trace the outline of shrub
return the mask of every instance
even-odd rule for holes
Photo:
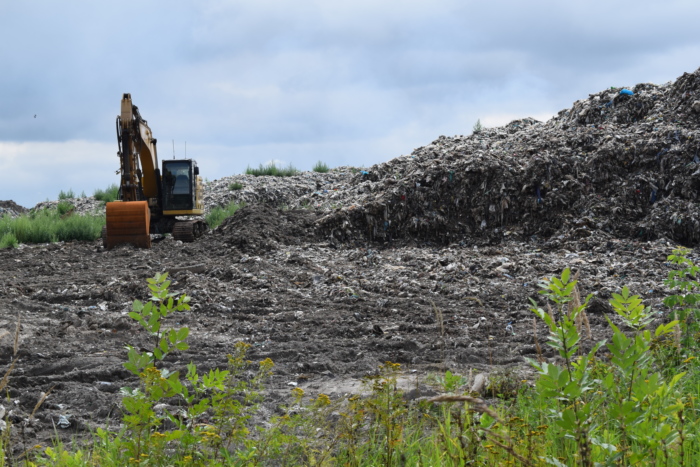
[[[70,189],[66,192],[65,193],[62,189],[59,193],[58,198],[60,200],[71,199],[75,198],[75,195],[72,189]]]
[[[232,182],[234,183],[229,184],[229,190],[240,190],[245,186],[241,183],[237,182]]]
[[[300,172],[290,164],[287,168],[281,168],[277,167],[274,163],[271,163],[267,165],[260,164],[259,168],[255,169],[248,166],[246,170],[246,174],[256,176],[292,176],[296,175]]]
[[[116,184],[112,184],[104,190],[100,189],[96,189],[93,196],[96,200],[105,202],[111,202],[117,200],[119,197],[119,186]]]
[[[18,243],[17,239],[13,233],[4,233],[0,239],[0,249],[7,248],[13,248],[17,247]]]
[[[60,216],[64,216],[70,213],[74,210],[74,206],[70,203],[68,201],[62,200],[57,205],[57,209],[58,213]]]
[[[475,124],[474,123],[473,130],[473,134],[480,134],[483,129],[483,127],[480,121],[480,119],[479,118]]]
[[[329,170],[330,170],[328,165],[320,161],[314,165],[313,170],[314,172],[325,173],[329,172]]]

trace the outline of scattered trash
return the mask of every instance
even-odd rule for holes
[[[478,394],[483,395],[487,387],[488,381],[488,375],[484,373],[480,373],[475,376],[474,381],[469,392]]]
[[[513,335],[515,335],[514,330],[512,324],[512,322],[509,322],[506,326],[505,330]]]
[[[58,422],[57,420],[56,425],[58,428],[65,429],[69,428],[71,425],[71,423],[69,419],[70,415],[59,415]]]

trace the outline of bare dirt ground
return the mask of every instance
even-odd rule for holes
[[[605,337],[605,297],[626,283],[657,307],[665,291],[658,289],[669,268],[665,261],[671,247],[666,241],[636,242],[601,235],[568,242],[553,250],[532,242],[507,242],[497,245],[464,244],[457,246],[407,245],[338,247],[315,237],[310,226],[321,214],[310,211],[279,211],[263,206],[247,207],[215,231],[190,245],[165,238],[146,251],[124,245],[107,252],[99,242],[40,245],[0,251],[3,275],[0,281],[0,328],[9,332],[0,340],[0,358],[6,369],[13,357],[15,328],[20,319],[19,357],[10,378],[5,405],[16,428],[17,452],[29,446],[48,443],[57,434],[65,440],[86,436],[95,426],[118,428],[121,416],[119,388],[137,383],[122,366],[128,344],[149,349],[148,334],[127,316],[133,300],[149,298],[145,279],[169,270],[173,283],[170,290],[192,295],[192,310],[173,316],[173,323],[190,327],[190,350],[167,357],[167,366],[182,370],[190,360],[203,370],[226,365],[226,355],[240,339],[252,344],[250,358],[255,361],[269,357],[276,363],[268,400],[273,406],[286,400],[292,382],[309,391],[337,395],[360,389],[359,379],[375,371],[383,361],[401,362],[409,384],[428,394],[430,389],[421,383],[426,375],[446,368],[462,374],[514,370],[511,378],[524,378],[525,357],[536,357],[532,316],[527,297],[537,298],[537,281],[569,266],[580,272],[582,292],[597,294],[589,313],[594,340]],[[50,395],[31,418],[37,401],[49,390]],[[62,416],[71,422],[68,428],[55,428]],[[545,329],[538,325],[539,342],[544,342]]]

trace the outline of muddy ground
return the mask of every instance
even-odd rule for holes
[[[167,237],[155,242],[149,251],[122,246],[107,252],[99,241],[27,246],[0,251],[0,328],[8,332],[0,339],[0,360],[5,370],[13,358],[15,328],[20,322],[17,361],[9,379],[8,398],[3,402],[12,422],[16,451],[38,444],[47,445],[56,433],[65,441],[86,436],[97,426],[118,429],[121,416],[119,388],[137,383],[123,367],[127,344],[148,348],[148,335],[127,316],[133,299],[148,299],[145,279],[168,270],[173,280],[171,290],[192,295],[192,310],[175,315],[171,322],[190,327],[190,350],[168,356],[166,366],[179,370],[192,361],[202,370],[225,365],[227,353],[241,340],[252,344],[250,358],[255,361],[270,358],[276,363],[268,397],[268,409],[287,401],[293,382],[311,394],[322,392],[335,396],[361,390],[359,380],[386,361],[402,363],[406,385],[418,387],[418,394],[431,394],[424,377],[445,368],[460,373],[513,371],[508,377],[522,379],[528,372],[525,357],[536,357],[532,312],[528,310],[528,297],[537,298],[537,281],[568,266],[579,272],[583,294],[596,294],[589,315],[594,341],[607,336],[604,314],[609,312],[605,299],[625,283],[661,312],[662,282],[670,267],[665,260],[673,245],[663,240],[644,242],[617,239],[605,234],[564,242],[555,250],[542,243],[512,241],[494,245],[471,243],[443,247],[429,244],[339,245],[314,235],[312,224],[322,214],[311,211],[279,211],[263,206],[248,206],[215,231],[188,245]],[[31,417],[38,400],[48,391],[49,396]],[[538,324],[540,342],[544,341],[545,329]],[[444,332],[438,322],[440,313],[444,321]],[[56,428],[67,419],[70,427]]]
[[[25,246],[0,252],[0,363],[6,371],[18,351],[3,404],[12,423],[16,454],[36,444],[47,445],[56,432],[64,441],[88,437],[94,427],[118,428],[121,418],[119,388],[137,383],[123,367],[127,344],[148,349],[149,335],[127,316],[134,299],[148,299],[145,279],[167,270],[173,279],[172,290],[192,295],[192,310],[172,317],[173,325],[190,327],[190,350],[169,356],[165,366],[181,370],[191,361],[203,370],[226,365],[226,356],[238,340],[251,343],[250,360],[272,359],[276,365],[267,396],[267,415],[287,400],[295,384],[314,394],[321,392],[334,396],[363,390],[359,381],[386,361],[402,363],[404,387],[417,389],[411,397],[432,392],[425,377],[446,368],[465,375],[481,372],[501,375],[492,379],[521,381],[532,376],[525,359],[537,357],[535,328],[541,344],[545,341],[545,327],[534,322],[528,298],[539,300],[537,282],[570,267],[579,274],[582,295],[594,294],[588,311],[591,333],[584,345],[608,337],[605,315],[612,312],[606,300],[624,285],[643,297],[663,321],[667,313],[660,301],[670,292],[662,285],[671,267],[666,259],[676,245],[700,246],[700,68],[671,83],[607,89],[577,102],[545,123],[528,118],[466,136],[442,137],[410,154],[365,169],[337,168],[327,174],[303,173],[290,178],[234,176],[205,184],[206,210],[232,201],[249,203],[218,228],[191,245],[157,238],[149,251],[122,246],[106,252],[100,242]],[[99,201],[71,200],[78,213],[99,209]],[[20,208],[8,201],[0,207],[12,216]],[[43,393],[49,397],[35,409]]]

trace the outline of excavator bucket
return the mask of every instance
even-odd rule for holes
[[[150,211],[146,201],[135,201],[125,202],[115,201],[106,204],[106,239],[105,243],[107,250],[117,245],[129,243],[141,248],[151,248],[150,229]]]

